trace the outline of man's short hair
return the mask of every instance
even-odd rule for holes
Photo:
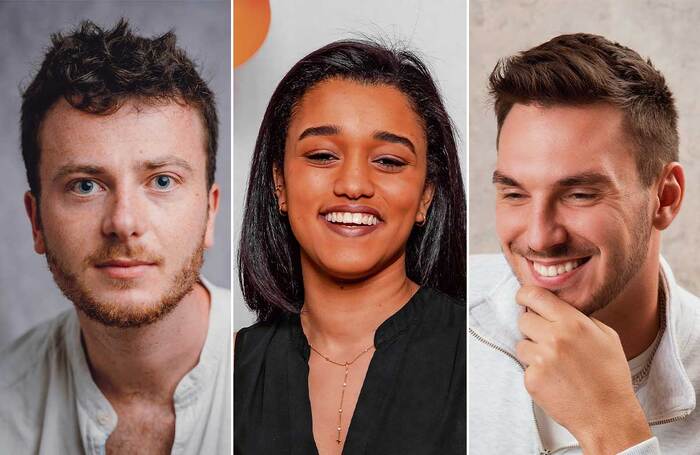
[[[622,110],[627,133],[636,147],[636,161],[641,183],[647,187],[653,183],[666,163],[678,160],[677,112],[672,94],[662,74],[654,68],[650,60],[645,60],[633,50],[600,36],[588,34],[562,35],[531,49],[499,61],[489,77],[490,92],[493,97],[499,135],[505,119],[514,104],[539,104],[543,106],[564,105],[585,105],[600,102],[608,103]]]
[[[21,118],[21,146],[30,190],[38,200],[41,192],[39,174],[41,147],[38,136],[41,123],[49,109],[62,98],[75,108],[88,113],[106,115],[116,112],[128,99],[153,104],[175,102],[195,107],[201,114],[206,136],[206,170],[208,188],[214,183],[218,132],[218,122],[213,94],[183,50],[176,46],[176,35],[171,31],[157,37],[147,38],[135,35],[125,19],[121,19],[111,30],[104,30],[90,21],[84,21],[68,35],[58,33],[51,36],[51,45],[36,76],[23,94]]]

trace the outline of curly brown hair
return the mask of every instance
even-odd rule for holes
[[[68,35],[58,33],[51,36],[51,45],[36,76],[24,92],[21,110],[21,146],[30,190],[38,200],[41,192],[39,170],[41,152],[38,136],[40,125],[48,110],[62,97],[75,108],[92,114],[107,115],[116,112],[129,98],[148,103],[176,102],[192,106],[199,110],[207,136],[207,182],[209,188],[213,184],[216,167],[218,124],[214,95],[198,73],[194,64],[182,49],[176,46],[176,35],[171,31],[157,37],[145,38],[133,33],[127,21],[123,18],[111,29],[105,30],[90,21],[83,21]]]
[[[513,104],[567,105],[586,104],[602,102],[611,104],[623,111],[628,134],[637,148],[636,161],[641,183],[647,187],[652,184],[665,164],[678,160],[679,141],[677,127],[677,112],[672,94],[663,76],[652,64],[650,60],[645,60],[635,51],[597,35],[580,33],[558,36],[540,45],[498,62],[489,78],[490,93],[493,97],[499,135],[503,124]]]

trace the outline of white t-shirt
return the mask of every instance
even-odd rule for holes
[[[51,455],[60,454],[104,454],[106,441],[117,424],[117,414],[92,379],[81,342],[80,328],[75,309],[71,308],[53,319],[32,329],[0,352],[0,446],[2,453]],[[199,363],[180,381],[173,396],[176,419],[175,437],[171,453],[186,455],[231,453],[231,392],[230,388],[232,328],[230,313],[230,291],[213,285],[204,279],[200,280],[211,296],[210,322],[207,337],[201,353]]]

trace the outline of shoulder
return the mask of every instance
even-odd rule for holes
[[[450,326],[459,325],[464,326],[466,323],[466,307],[465,302],[456,299],[434,288],[423,287],[419,291],[418,295],[419,301],[425,308],[423,320],[423,324]]]
[[[66,332],[68,324],[75,317],[75,310],[71,308],[63,312],[54,318],[31,329],[9,345],[0,351],[0,391],[5,391],[24,381],[28,378],[36,378],[45,375],[52,364],[64,358],[66,350]]]
[[[245,328],[240,329],[235,335],[234,350],[234,361],[238,364],[244,362],[249,357],[259,357],[267,348],[277,332],[280,324],[279,320],[267,322],[260,322]]]

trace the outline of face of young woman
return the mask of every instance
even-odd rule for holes
[[[407,240],[415,224],[424,220],[433,191],[426,183],[427,161],[427,142],[422,122],[403,93],[392,86],[365,84],[345,79],[330,79],[316,85],[303,96],[290,122],[285,145],[284,169],[274,171],[281,210],[287,213],[293,232],[301,247],[302,266],[337,279],[358,280],[367,278],[393,266],[403,267]]]

